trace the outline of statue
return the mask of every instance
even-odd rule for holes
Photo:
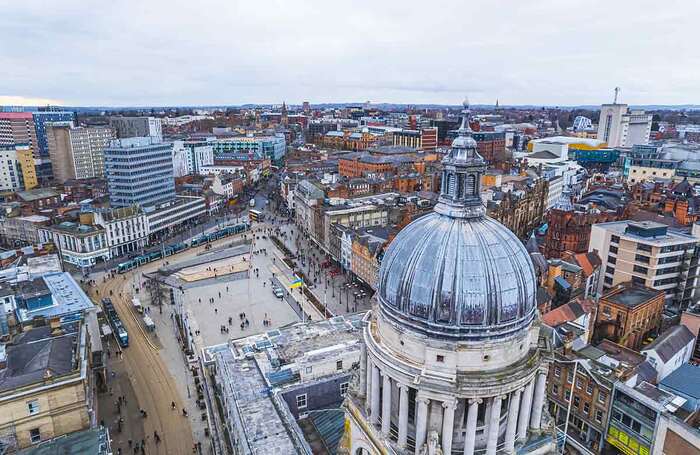
[[[433,430],[428,433],[427,443],[423,445],[419,455],[443,455],[443,452],[440,446],[438,432]]]

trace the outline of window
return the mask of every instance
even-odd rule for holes
[[[554,376],[556,377],[560,377],[561,375],[561,368],[557,366],[557,367],[554,368]]]
[[[648,268],[639,265],[635,265],[633,269],[635,271],[633,272],[641,273],[646,275],[648,272]]]
[[[553,394],[558,395],[559,393],[559,388],[557,384],[553,384],[551,389]]]
[[[602,404],[605,404],[607,398],[607,394],[605,392],[601,391],[599,391],[598,396],[598,402]]]
[[[586,392],[588,395],[592,395],[593,391],[593,386],[591,381],[590,380],[586,387]]]
[[[307,394],[296,395],[296,401],[297,409],[305,409],[307,406]]]
[[[38,400],[34,400],[27,402],[27,403],[29,415],[34,415],[40,412],[40,408]]]
[[[349,385],[348,381],[340,384],[340,394],[344,396],[347,392]]]
[[[619,243],[620,237],[616,235],[612,235],[611,238],[611,242],[615,243]]]
[[[582,389],[583,387],[583,382],[581,378],[576,378],[576,388],[578,389]]]
[[[571,393],[570,390],[567,389],[565,392],[565,398],[567,402],[569,401],[571,397]]]
[[[616,258],[612,256],[608,256],[608,263],[611,264],[616,264]]]
[[[645,279],[641,277],[633,276],[632,275],[632,280],[631,280],[633,284],[641,285],[645,285]]]
[[[636,261],[648,264],[650,263],[650,257],[648,256],[643,255],[639,254],[636,254],[635,259]]]
[[[595,416],[595,420],[599,423],[602,423],[603,415],[602,411],[600,410],[596,410]]]
[[[580,405],[580,398],[578,396],[574,396],[573,406],[578,409]]]
[[[32,443],[36,443],[41,441],[41,437],[40,430],[39,428],[35,428],[30,430],[30,438]]]
[[[618,247],[610,245],[609,252],[615,254],[619,253],[618,252]]]
[[[610,274],[614,274],[615,270],[615,268],[611,266],[606,266],[606,273]]]
[[[312,366],[307,366],[306,369],[306,373],[309,374],[312,372]]]
[[[613,278],[611,277],[606,276],[604,279],[605,284],[612,285],[613,281]]]
[[[338,360],[336,363],[336,370],[341,371],[343,368],[343,362],[342,360]]]
[[[573,381],[573,371],[571,370],[570,369],[567,373],[567,382],[570,383]]]
[[[440,363],[443,363],[444,361],[444,355],[437,355],[436,357],[436,361]]]
[[[649,245],[638,243],[637,245],[637,249],[640,251],[647,252],[651,253],[652,249],[651,245]]]
[[[589,414],[590,410],[590,404],[587,402],[586,401],[583,405],[583,413],[587,415]]]

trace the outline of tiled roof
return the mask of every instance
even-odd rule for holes
[[[678,325],[668,329],[642,350],[642,352],[653,351],[657,352],[662,361],[667,362],[671,359],[686,346],[696,338],[689,329],[684,325]]]

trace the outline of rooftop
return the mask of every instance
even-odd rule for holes
[[[303,438],[299,427],[278,393],[301,381],[300,370],[302,364],[336,358],[339,351],[359,350],[360,329],[364,313],[334,317],[328,320],[306,323],[300,323],[248,337],[230,341],[226,344],[208,347],[202,351],[206,364],[216,363],[219,382],[225,403],[230,403],[228,413],[230,417],[240,415],[230,424],[242,428],[246,440],[242,442],[253,453],[280,454],[301,453],[299,446]]]
[[[642,221],[638,222],[622,221],[613,221],[615,222],[598,223],[594,225],[611,232],[621,237],[631,238],[638,242],[655,246],[663,246],[677,244],[683,244],[698,241],[694,236],[676,230],[670,229],[664,224],[652,221]],[[627,228],[631,224],[638,226],[641,223],[653,223],[647,226],[654,226],[660,229],[666,228],[666,235],[651,237],[643,237],[638,235],[633,232],[627,232]]]
[[[69,273],[61,272],[54,272],[43,275],[41,278],[50,291],[52,298],[52,305],[31,311],[24,309],[18,309],[20,322],[27,322],[38,316],[48,319],[59,317],[66,321],[70,321],[76,319],[82,311],[93,306],[92,302],[75,281]]]
[[[69,221],[65,221],[58,224],[49,227],[53,230],[59,231],[71,234],[81,235],[85,235],[94,233],[104,230],[98,226],[81,224]]]
[[[683,395],[691,397],[700,400],[700,366],[688,364],[683,364],[670,374],[663,379],[660,383],[661,387]]]
[[[663,294],[663,291],[655,290],[650,288],[634,285],[630,283],[625,283],[615,288],[606,295],[602,297],[603,300],[625,306],[631,309],[643,304],[657,297],[659,294]]]
[[[31,202],[42,199],[56,197],[59,195],[55,191],[49,188],[36,188],[31,190],[21,191],[17,192],[17,196],[24,202]]]
[[[104,428],[96,428],[72,433],[43,442],[30,448],[25,449],[19,452],[19,455],[81,455],[85,454],[96,455],[107,455],[111,454],[109,440],[109,434]]]
[[[78,341],[78,333],[74,331],[70,333],[53,336],[51,327],[45,326],[29,330],[19,335],[12,344],[7,346],[7,368],[0,370],[0,392],[5,392],[42,381],[49,378],[68,374],[78,368],[75,358],[76,345]]]

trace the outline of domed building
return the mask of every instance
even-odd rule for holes
[[[345,448],[351,455],[398,454],[444,454],[548,453],[554,450],[551,434],[543,429],[543,409],[546,397],[545,382],[548,365],[544,355],[548,348],[539,336],[539,322],[536,306],[536,280],[533,266],[526,248],[509,229],[486,215],[480,196],[480,180],[486,168],[469,129],[468,108],[466,104],[462,124],[443,163],[441,194],[433,212],[414,221],[402,230],[388,248],[381,265],[375,306],[365,319],[360,371],[345,401],[346,417]]]

